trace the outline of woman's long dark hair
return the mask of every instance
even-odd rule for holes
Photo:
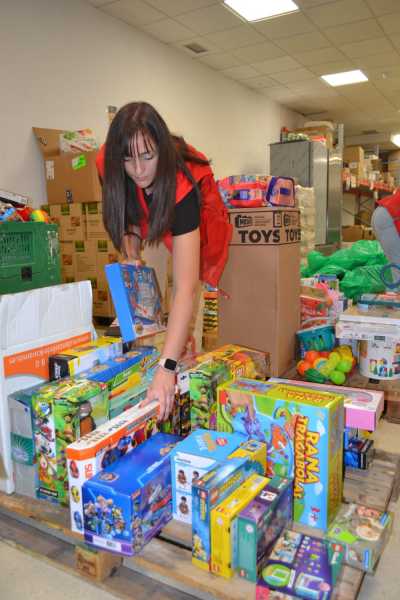
[[[151,105],[145,102],[133,102],[126,105],[119,110],[111,123],[106,140],[103,188],[103,218],[105,227],[117,249],[122,251],[122,239],[129,225],[138,225],[143,216],[141,206],[136,193],[136,186],[130,177],[125,174],[124,159],[132,155],[132,150],[135,146],[136,137],[139,132],[156,145],[155,149],[158,153],[158,161],[155,179],[152,188],[153,197],[149,210],[149,225],[147,243],[151,244],[158,243],[171,226],[176,202],[176,173],[181,170],[197,189],[197,185],[184,161],[208,165],[207,161],[194,154],[190,150],[183,138],[172,135],[163,119]]]

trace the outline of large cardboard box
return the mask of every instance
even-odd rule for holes
[[[92,240],[78,240],[72,243],[74,251],[73,260],[74,273],[76,281],[87,280],[85,279],[95,280],[97,275],[96,248],[96,243]]]
[[[360,163],[364,161],[364,151],[363,147],[359,146],[346,146],[343,151],[343,162],[352,163],[356,163],[354,162]]]
[[[102,202],[92,202],[85,205],[86,216],[87,230],[87,239],[110,239],[104,227],[103,218]]]
[[[75,277],[73,260],[74,252],[73,241],[68,241],[66,242],[60,242],[60,250],[61,270],[61,274],[63,283],[69,283],[75,281]]]
[[[60,153],[59,146],[59,137],[63,130],[32,127],[44,160],[48,204],[101,202],[101,188],[95,163],[96,151],[75,153]]]
[[[354,225],[350,226],[342,226],[342,240],[345,242],[352,242],[357,241],[363,239],[364,235],[364,227],[361,225]]]
[[[77,240],[82,240],[86,239],[86,217],[83,204],[51,204],[49,208],[51,218],[59,225],[59,237],[61,242],[69,242]]]
[[[295,354],[295,333],[299,329],[300,305],[300,212],[295,209],[282,210],[263,208],[248,210],[233,209],[229,211],[229,219],[233,226],[233,231],[228,262],[220,282],[220,288],[224,293],[220,295],[219,310],[219,328],[218,345],[233,343],[268,352],[271,358],[271,374],[276,376],[286,371],[292,364]]]

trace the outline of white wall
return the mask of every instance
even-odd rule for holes
[[[281,125],[296,126],[300,116],[287,110],[263,96],[235,82],[221,77],[215,72],[191,58],[104,14],[79,0],[0,0],[0,188],[29,195],[35,207],[46,201],[45,182],[41,155],[32,132],[32,126],[66,129],[93,128],[100,142],[105,138],[108,122],[105,108],[109,105],[120,106],[129,101],[142,99],[154,104],[166,120],[171,130],[184,135],[186,139],[212,158],[216,177],[239,173],[265,172],[267,168],[267,144],[278,140]]]

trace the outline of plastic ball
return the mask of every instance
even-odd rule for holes
[[[353,366],[353,361],[348,359],[342,359],[336,366],[336,370],[344,373],[348,373],[352,370]]]
[[[338,352],[332,351],[329,356],[329,363],[337,365],[340,362],[341,358],[340,354]]]
[[[320,356],[319,352],[314,350],[310,350],[306,352],[304,356],[304,360],[308,362],[312,365],[315,360]]]
[[[312,364],[305,360],[302,360],[297,363],[297,370],[299,374],[299,375],[304,376],[305,372],[306,371],[311,368],[312,368]]]
[[[37,222],[47,222],[48,218],[47,213],[39,209],[38,209],[31,211],[30,218],[31,220]]]
[[[319,353],[321,357],[325,358],[329,358],[330,351],[320,351],[320,353]]]
[[[352,356],[352,350],[350,346],[348,345],[340,345],[334,350],[337,351],[342,357]]]
[[[320,370],[322,366],[323,366],[327,363],[327,359],[322,357],[318,357],[313,363],[313,368]]]
[[[338,385],[343,385],[346,379],[346,377],[344,373],[340,371],[336,370],[335,370],[330,373],[329,378],[333,384]]]

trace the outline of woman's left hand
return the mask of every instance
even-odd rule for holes
[[[154,400],[158,400],[160,404],[160,408],[159,419],[162,421],[166,420],[169,416],[173,407],[175,399],[175,372],[169,372],[159,367],[156,371],[153,380],[148,389],[146,397],[142,404],[142,407]]]

